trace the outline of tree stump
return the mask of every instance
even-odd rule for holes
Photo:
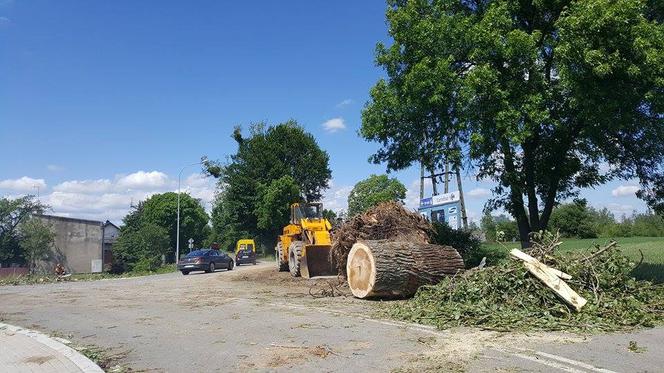
[[[418,288],[423,285],[438,283],[445,276],[453,275],[464,269],[464,262],[459,253],[452,247],[425,243],[385,240],[368,240],[356,242],[349,253],[346,268],[348,284],[354,296],[358,298],[385,297],[408,297],[414,295]]]

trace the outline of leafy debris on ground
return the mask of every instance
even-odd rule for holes
[[[309,294],[314,298],[320,298],[342,296],[346,297],[351,294],[346,280],[340,276],[338,278],[333,280],[317,281],[312,282],[309,288]]]
[[[60,276],[56,275],[44,274],[20,275],[0,278],[0,286],[13,285],[29,285],[46,284],[60,282],[74,282],[93,281],[105,279],[111,279],[135,277],[175,272],[175,264],[169,264],[152,271],[135,271],[118,274],[114,274],[106,272],[98,273],[92,273],[70,274]]]
[[[331,252],[332,260],[341,275],[345,275],[347,257],[354,243],[360,240],[377,240],[384,239],[401,240],[414,242],[429,243],[429,237],[434,233],[432,225],[418,213],[407,211],[401,203],[392,201],[382,203],[361,214],[355,216],[345,223],[335,231]]]
[[[433,325],[441,329],[457,326],[472,326],[501,331],[528,330],[613,331],[652,326],[661,321],[664,314],[664,286],[636,280],[629,275],[635,266],[615,245],[601,250],[598,246],[592,254],[582,253],[559,254],[554,251],[560,244],[559,235],[544,232],[534,236],[535,245],[527,253],[548,265],[571,275],[573,279],[565,281],[589,302],[578,313],[569,307],[539,280],[530,274],[518,260],[511,260],[480,270],[471,270],[459,275],[444,279],[438,285],[422,286],[412,300],[393,305],[388,312],[395,318]]]
[[[629,340],[628,350],[635,353],[641,353],[646,352],[647,349],[638,345],[636,341],[632,340],[630,342]]]

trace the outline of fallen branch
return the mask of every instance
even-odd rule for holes
[[[611,241],[608,245],[596,252],[585,258],[581,259],[581,261],[588,261],[596,257],[606,251],[617,245],[617,242],[615,241]]]
[[[549,271],[559,278],[567,280],[572,279],[572,276],[566,273],[556,269],[550,267],[542,263],[536,259],[529,255],[517,249],[513,249],[510,251],[510,255],[525,262],[534,264],[538,264],[545,267]]]
[[[538,260],[517,249],[510,250],[510,255],[523,261],[523,265],[529,270],[529,272],[539,279],[552,290],[562,299],[578,311],[587,303],[586,299],[582,297],[569,287],[569,285],[562,280],[564,279],[571,279],[572,276],[563,272],[550,267],[542,263]]]

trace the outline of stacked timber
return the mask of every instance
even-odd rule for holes
[[[415,242],[384,240],[363,240],[355,243],[349,253],[346,268],[348,284],[354,296],[360,298],[371,298],[408,297],[414,295],[418,288],[423,285],[437,284],[444,276],[453,275],[464,269],[463,259],[455,249],[449,246],[444,246]]]

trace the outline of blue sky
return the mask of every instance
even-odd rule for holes
[[[385,1],[292,2],[150,1],[42,1],[0,0],[0,158],[0,195],[13,196],[39,191],[40,198],[51,205],[55,214],[119,221],[131,204],[153,193],[177,189],[177,174],[182,166],[198,161],[203,154],[221,160],[236,149],[230,134],[234,126],[260,121],[275,123],[294,118],[316,137],[321,147],[330,153],[333,181],[324,201],[336,210],[345,208],[345,200],[353,184],[371,174],[384,172],[384,166],[368,164],[367,159],[377,147],[359,138],[360,114],[371,87],[383,74],[373,63],[375,42],[389,40],[384,19]],[[635,182],[616,182],[581,194],[596,206],[607,206],[618,215],[646,208],[634,195]],[[183,187],[208,205],[214,193],[214,181],[202,178],[192,166],[183,173]],[[464,179],[470,218],[478,218],[492,184],[477,182],[469,176]],[[409,189],[407,204],[416,206],[418,170],[412,169],[394,173]]]

